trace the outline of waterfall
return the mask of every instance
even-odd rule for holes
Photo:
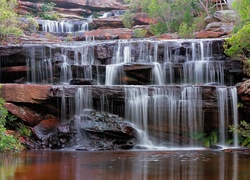
[[[76,93],[75,96],[75,113],[76,115],[80,115],[83,114],[84,110],[87,109],[92,109],[93,107],[92,96],[92,92],[90,88],[86,87],[85,88],[81,87],[83,88],[78,88]]]
[[[26,65],[27,67],[30,71],[27,72],[27,79],[29,83],[40,83],[44,84],[53,83],[53,71],[51,57],[49,54],[47,57],[46,52],[44,47],[29,47],[27,51]]]
[[[72,78],[72,72],[71,67],[67,62],[67,57],[64,55],[62,55],[63,59],[63,62],[61,66],[60,75],[60,82],[63,83],[67,84]]]
[[[181,118],[182,126],[187,128],[187,133],[191,135],[192,135],[192,133],[200,131],[201,132],[203,132],[203,128],[204,124],[202,114],[202,100],[201,91],[199,87],[189,86],[184,86],[182,91],[181,94],[181,99],[179,103],[180,103],[181,112],[180,114]],[[196,146],[197,144],[198,143],[194,141],[196,140],[191,139],[190,145],[192,146]]]
[[[230,119],[232,119],[232,123],[230,124],[236,125],[239,123],[238,120],[238,110],[237,103],[238,105],[237,95],[237,91],[236,87],[228,87],[230,88],[224,87],[219,87],[217,88],[218,96],[218,103],[219,123],[219,133],[220,141],[219,143],[225,146],[227,145],[225,141],[229,139],[227,137],[229,125],[230,123]],[[234,132],[233,135],[233,147],[237,147],[239,146],[238,137],[238,133]],[[231,106],[231,110],[230,108]]]
[[[43,20],[39,20],[39,22],[42,26],[42,31],[46,32],[57,33],[70,33],[78,31],[87,31],[89,27],[88,28],[88,24],[89,24],[87,20],[83,21],[61,21]]]
[[[235,126],[239,124],[238,119],[238,104],[237,91],[236,87],[233,87],[231,88],[230,89],[231,105],[233,121],[233,125]],[[233,146],[235,147],[239,147],[238,137],[238,133],[234,132],[233,135],[233,142],[234,142]]]
[[[204,123],[202,113],[202,103],[201,88],[192,86],[187,86],[179,87],[178,89],[170,87],[166,88],[162,87],[153,87],[151,95],[148,88],[139,86],[140,87],[125,87],[125,98],[126,100],[125,105],[126,119],[130,120],[134,124],[140,129],[144,131],[145,135],[143,135],[151,140],[153,140],[155,146],[165,146],[177,147],[175,140],[178,136],[185,136],[193,135],[194,133],[199,131],[202,132],[204,127]],[[190,142],[182,142],[187,146],[194,147],[198,145],[198,142],[190,138]],[[154,131],[154,129],[158,129],[157,134]]]
[[[180,134],[180,133],[179,129],[175,128],[180,126],[180,118],[178,115],[179,109],[179,105],[178,103],[180,96],[179,92],[175,89],[170,87],[169,88],[155,87],[154,86],[150,102],[151,109],[152,109],[150,113],[152,114],[151,117],[153,117],[153,126],[158,128],[159,130],[159,134],[156,134],[156,138],[159,145],[168,146],[172,146],[172,148],[175,144],[174,136]],[[164,132],[167,131],[169,135],[168,139],[168,143],[166,138],[164,138]]]
[[[183,72],[184,76],[183,78],[185,83],[192,84],[198,84],[215,83],[223,85],[224,83],[224,73],[223,62],[219,61],[212,60],[212,49],[211,42],[201,41],[200,40],[199,44],[195,44],[195,42],[191,42],[191,55],[192,59],[187,61],[183,63]]]
[[[141,137],[140,141],[142,141],[138,144],[141,144],[145,146],[152,146],[152,142],[148,140],[148,99],[149,99],[147,87],[128,87],[130,88],[125,88],[125,119],[129,120],[130,121],[143,132],[140,131]]]
[[[109,85],[122,84],[122,78],[124,74],[122,68],[124,64],[131,62],[131,48],[129,43],[125,43],[121,41],[119,41],[118,44],[117,50],[116,50],[112,59],[112,64],[106,66],[106,74],[105,85]]]
[[[226,131],[229,123],[228,120],[229,122],[228,101],[228,89],[225,87],[220,87],[217,89],[218,93],[218,102],[219,120],[219,138],[220,138],[219,142],[220,144],[225,146],[226,144]]]
[[[68,84],[71,79],[89,79],[98,85],[105,83],[105,88],[124,88],[124,94],[119,94],[118,102],[116,105],[116,96],[113,97],[104,90],[96,95],[93,103],[92,96],[91,88],[85,87],[78,88],[74,98],[75,115],[80,116],[86,109],[97,108],[99,111],[115,113],[129,121],[134,124],[142,138],[139,143],[148,146],[153,146],[180,147],[176,144],[180,144],[184,146],[197,147],[199,144],[198,140],[191,137],[193,133],[200,132],[208,133],[212,129],[207,129],[204,124],[204,116],[209,112],[215,110],[210,107],[206,108],[208,96],[202,89],[209,84],[217,84],[208,91],[216,89],[217,100],[215,98],[210,101],[218,101],[218,111],[213,112],[213,121],[218,122],[219,140],[219,144],[225,146],[228,139],[228,125],[231,123],[235,125],[238,123],[237,104],[237,93],[236,88],[216,85],[224,85],[226,81],[224,79],[224,60],[220,57],[215,57],[217,52],[213,53],[212,45],[213,41],[203,40],[171,40],[166,41],[144,40],[115,40],[111,41],[105,41],[105,45],[101,46],[103,42],[92,42],[70,43],[62,45],[56,44],[47,45],[43,47],[33,46],[27,46],[27,66],[29,70],[27,77],[30,83],[49,83]],[[62,119],[68,119],[67,115],[68,107],[64,105],[68,100],[67,95],[64,94],[62,99],[61,114]],[[238,136],[234,133],[234,147],[238,146]],[[114,110],[117,104],[119,110]],[[127,85],[128,84],[136,84],[138,81],[138,85]],[[115,85],[125,85],[127,86],[113,86]],[[207,99],[202,99],[205,95]],[[56,79],[60,80],[53,82]]]

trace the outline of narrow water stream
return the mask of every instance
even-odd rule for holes
[[[249,169],[250,161],[250,154],[235,152],[209,151],[116,151],[94,152],[66,151],[26,151],[14,157],[1,157],[0,168],[0,180],[54,180],[58,179],[63,180],[71,180],[75,179],[80,180],[104,180],[156,180],[165,179],[208,180],[238,180],[236,179],[245,180],[250,179],[250,173]]]

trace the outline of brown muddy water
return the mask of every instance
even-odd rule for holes
[[[35,151],[26,151],[12,157],[0,156],[0,179],[3,180],[232,180],[250,180],[250,154],[239,152],[205,151],[119,151],[90,152],[74,151],[64,151],[39,150]]]

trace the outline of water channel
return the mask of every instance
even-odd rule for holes
[[[105,179],[110,180],[167,180],[169,179],[174,180],[189,180],[246,180],[250,178],[250,173],[249,169],[250,161],[250,154],[239,152],[229,152],[205,150],[160,151],[110,151],[100,152],[62,151],[56,151],[39,150],[35,151],[26,151],[13,157],[1,157],[0,170],[0,180],[27,180],[31,179],[40,180],[54,180],[58,179],[63,180],[101,180]]]

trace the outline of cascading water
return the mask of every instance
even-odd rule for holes
[[[125,88],[125,118],[131,121],[137,127],[144,132],[139,131],[141,136],[139,144],[146,146],[152,147],[152,143],[148,138],[148,99],[149,99],[147,87],[131,87],[129,88]]]
[[[117,50],[116,50],[111,62],[112,64],[106,66],[106,78],[105,85],[111,85],[118,84],[122,84],[123,71],[122,66],[127,63],[130,63],[131,61],[131,49],[130,44],[126,43],[125,42],[125,47],[123,42],[119,41],[118,43]]]
[[[237,126],[239,122],[238,119],[238,104],[237,91],[236,87],[232,87],[230,90],[231,104],[232,113],[233,121],[233,125],[236,126]],[[234,132],[233,135],[233,143],[234,141],[233,145],[234,147],[238,147],[239,145],[238,137],[238,133]]]
[[[92,93],[91,89],[87,88],[78,88],[76,93],[75,96],[75,114],[79,116],[80,115],[84,113],[84,110],[88,109],[92,109],[93,107],[92,97]]]
[[[105,43],[113,45],[106,49],[96,42],[89,42],[76,45],[72,44],[61,47],[53,45],[38,49],[38,47],[29,47],[29,56],[27,63],[30,70],[29,76],[30,82],[37,82],[41,83],[42,79],[52,83],[53,77],[56,73],[52,73],[53,63],[59,62],[60,83],[68,84],[70,79],[75,78],[92,79],[98,85],[102,84],[109,85],[126,85],[132,71],[137,72],[139,78],[143,78],[145,72],[148,73],[145,84],[155,86],[125,86],[125,118],[133,123],[139,129],[144,132],[144,139],[140,140],[140,144],[153,147],[152,145],[173,147],[180,143],[184,146],[198,146],[199,144],[196,139],[192,138],[192,133],[201,132],[205,130],[204,115],[206,110],[203,107],[203,94],[202,89],[197,85],[206,85],[210,84],[221,85],[225,84],[224,77],[224,62],[214,56],[212,46],[213,40],[195,40],[184,42],[182,40],[164,41],[155,41],[147,40],[129,41],[109,41]],[[218,114],[219,144],[225,146],[228,139],[227,127],[231,123],[231,119],[235,120],[232,124],[238,124],[237,109],[237,94],[234,88],[216,86],[218,95]],[[75,112],[78,116],[84,113],[83,109],[86,109],[94,107],[88,102],[92,100],[92,94],[84,88],[79,88],[75,96],[76,102],[75,107],[79,107]],[[105,94],[100,94],[99,97],[101,103],[97,105],[100,111],[105,111],[112,112],[114,107],[108,106],[110,97]],[[99,48],[103,52],[112,52],[110,56],[96,55]],[[36,69],[42,69],[43,65],[47,71],[36,75]],[[100,83],[100,72],[106,78]],[[237,147],[237,133],[234,137],[235,142],[234,146]],[[105,72],[100,67],[105,66]],[[51,56],[57,53],[59,56]],[[88,105],[84,105],[85,100]],[[97,75],[93,75],[95,71]]]
[[[72,78],[72,71],[70,66],[67,62],[67,57],[63,55],[63,62],[61,66],[60,75],[60,82],[64,84],[67,84]]]
[[[237,98],[237,91],[236,87],[229,87],[231,88],[223,87],[219,87],[217,88],[218,98],[218,105],[219,129],[219,143],[224,146],[227,146],[227,142],[225,142],[229,139],[227,136],[228,132],[229,124],[237,125],[238,124],[238,120],[237,103],[238,105]],[[239,143],[238,142],[238,134],[234,132],[233,135],[233,147],[238,147]],[[228,122],[230,121],[231,118],[232,123]]]
[[[52,83],[53,81],[53,77],[52,64],[51,59],[49,54],[48,58],[46,54],[45,48],[41,47],[29,47],[27,53],[28,55],[26,59],[26,65],[29,70],[27,73],[27,81],[30,83],[38,83],[36,82],[45,83]],[[36,58],[37,55],[40,58]]]
[[[87,31],[89,27],[88,26],[88,20],[82,21],[61,21],[43,20],[39,20],[39,22],[42,26],[42,31],[46,32],[57,33],[70,33],[78,31]]]

